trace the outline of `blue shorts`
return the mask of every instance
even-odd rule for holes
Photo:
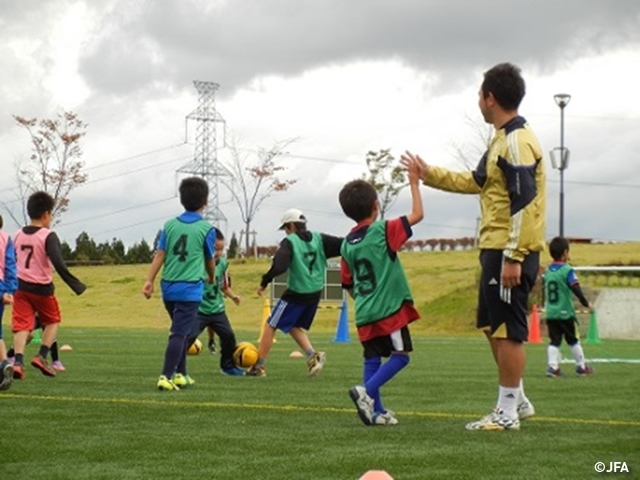
[[[173,334],[181,335],[186,337],[191,335],[197,326],[197,313],[200,302],[170,301],[165,300],[164,303],[165,307],[171,318],[171,325],[170,332]]]
[[[305,330],[309,330],[315,316],[318,307],[318,303],[307,305],[296,304],[280,299],[271,313],[267,321],[269,325],[286,333],[295,327],[300,328]]]

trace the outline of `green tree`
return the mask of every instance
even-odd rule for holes
[[[63,213],[67,211],[70,201],[71,191],[86,182],[88,177],[83,171],[84,163],[81,158],[83,153],[80,145],[81,139],[85,136],[87,125],[74,112],[65,112],[52,119],[29,119],[14,115],[15,122],[27,131],[30,137],[32,149],[32,153],[29,159],[17,165],[17,178],[19,189],[20,203],[24,205],[28,196],[35,191],[44,191],[52,195],[56,202],[54,209],[54,224],[59,221]],[[17,224],[27,223],[27,218],[23,209],[23,223],[11,212],[9,212]]]
[[[366,161],[368,173],[364,175],[364,179],[371,183],[378,193],[378,197],[380,204],[380,217],[384,220],[386,212],[394,205],[401,190],[408,185],[405,172],[401,166],[397,164],[389,149],[376,151],[369,151],[366,156]]]
[[[150,263],[152,259],[153,255],[151,248],[147,242],[143,238],[139,243],[135,243],[131,246],[127,252],[126,257],[126,263],[133,264]]]
[[[62,241],[61,244],[61,249],[63,258],[65,261],[72,260],[74,257],[73,252],[70,246],[66,241]]]
[[[100,260],[98,253],[97,247],[93,239],[87,233],[83,231],[76,239],[76,245],[74,253],[76,260]]]
[[[113,256],[115,264],[120,264],[125,263],[126,249],[122,240],[118,239],[114,237],[111,242],[111,255]]]

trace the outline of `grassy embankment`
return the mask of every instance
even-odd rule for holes
[[[401,256],[418,308],[423,318],[412,326],[414,334],[472,334],[476,301],[476,283],[479,272],[476,250],[449,252],[404,252]],[[155,297],[150,300],[144,299],[140,292],[149,265],[73,267],[72,271],[90,287],[84,295],[77,297],[57,278],[57,291],[64,317],[63,326],[154,328],[165,329],[169,324],[160,300],[158,284]],[[240,332],[258,332],[263,315],[264,301],[255,293],[260,277],[269,267],[269,260],[250,260],[244,262],[232,261],[230,269],[233,279],[233,289],[243,298],[240,306],[228,304],[228,314],[236,330]],[[572,247],[572,264],[577,265],[594,265],[631,264],[640,265],[640,243],[577,245]],[[330,333],[335,331],[340,312],[336,309],[323,308],[319,311],[313,330],[318,333]],[[349,324],[353,331],[353,303],[349,301]],[[594,280],[585,278],[583,284],[587,285]],[[548,263],[548,256],[544,253],[543,264]],[[631,285],[639,284],[636,277]]]

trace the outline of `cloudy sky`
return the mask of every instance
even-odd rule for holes
[[[366,151],[388,149],[397,159],[405,149],[420,153],[427,162],[464,170],[459,150],[474,164],[482,143],[477,131],[482,124],[477,108],[477,92],[484,70],[506,60],[521,66],[528,90],[520,110],[540,137],[545,153],[560,145],[560,111],[552,95],[566,92],[573,96],[565,111],[565,145],[571,150],[571,164],[565,172],[565,234],[607,240],[640,240],[640,223],[633,212],[640,211],[640,14],[638,0],[445,1],[441,0],[137,0],[76,1],[0,0],[0,147],[3,174],[0,178],[0,202],[19,213],[14,165],[30,156],[29,135],[13,123],[12,115],[46,118],[71,109],[90,125],[82,147],[89,181],[72,193],[70,208],[56,228],[61,238],[73,244],[82,230],[98,241],[120,238],[129,244],[144,238],[151,242],[165,219],[181,211],[176,192],[180,176],[175,172],[193,159],[195,124],[184,120],[199,103],[193,80],[217,82],[216,109],[226,122],[227,137],[235,137],[249,156],[280,141],[296,138],[278,164],[287,168],[281,177],[298,181],[289,191],[267,198],[254,223],[259,245],[275,244],[282,236],[276,229],[283,211],[294,206],[306,212],[312,228],[342,235],[350,226],[336,200],[342,184],[364,173]],[[415,238],[473,236],[479,205],[473,197],[443,193],[424,188],[425,220],[415,228]],[[551,169],[548,158],[548,237],[558,233],[560,172]],[[224,228],[229,235],[242,229],[237,208],[227,191],[220,187],[219,204],[228,221]],[[405,214],[410,200],[404,191],[390,214]],[[18,228],[3,210],[7,230]],[[221,147],[219,157],[223,161],[229,154]]]

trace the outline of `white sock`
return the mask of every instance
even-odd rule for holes
[[[559,368],[559,364],[561,357],[561,353],[559,348],[550,344],[547,351],[548,363],[549,367],[553,368],[554,370]]]
[[[577,366],[583,368],[585,368],[585,360],[583,350],[579,342],[578,342],[570,347]]]
[[[512,419],[517,418],[517,412],[518,396],[520,387],[507,387],[499,386],[499,392],[498,409],[507,417]]]
[[[524,392],[523,381],[521,378],[518,391],[518,399],[517,403],[518,405],[528,400]]]

